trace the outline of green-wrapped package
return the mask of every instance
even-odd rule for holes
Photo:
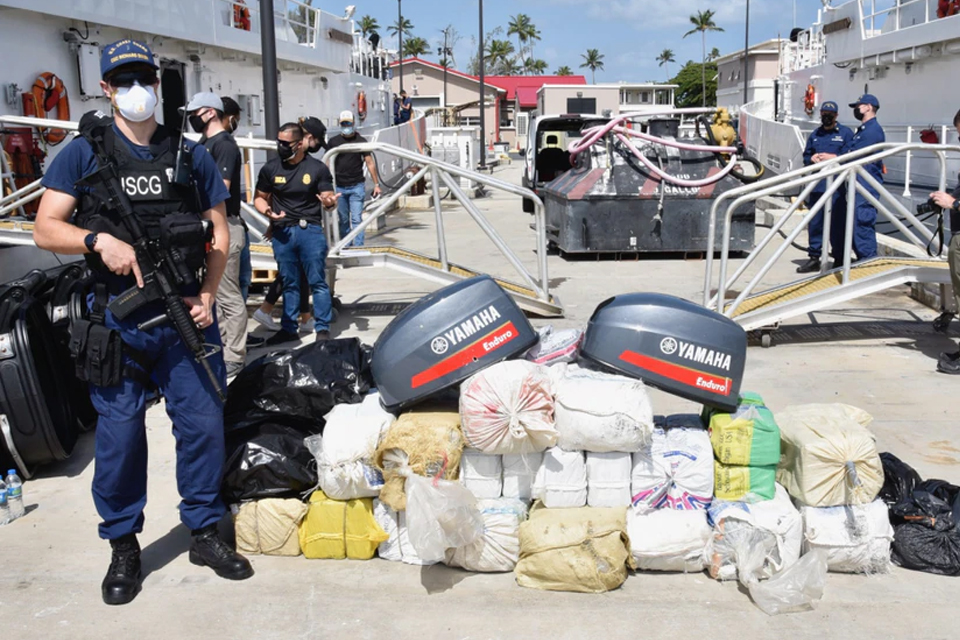
[[[740,501],[753,502],[774,499],[777,466],[749,466],[727,465],[715,460],[715,485],[714,494],[716,499],[728,501]]]
[[[780,431],[770,410],[765,406],[761,397],[755,393],[746,392],[740,396],[738,411],[733,414],[711,411],[707,417],[711,440],[716,460],[726,465],[734,465],[758,467],[777,466],[780,460]]]

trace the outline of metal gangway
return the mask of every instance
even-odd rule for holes
[[[397,158],[402,168],[403,184],[378,200],[360,225],[344,238],[339,237],[336,209],[326,211],[325,228],[330,248],[327,259],[327,272],[331,293],[335,293],[338,274],[352,267],[387,267],[443,285],[480,275],[479,271],[453,261],[448,254],[443,211],[439,193],[443,184],[518,274],[520,282],[494,278],[524,311],[544,317],[563,316],[563,307],[558,298],[549,292],[544,206],[542,200],[529,190],[478,172],[467,170],[402,147],[382,142],[343,145],[323,157],[332,164],[338,154],[352,152],[379,153]],[[425,255],[399,246],[348,247],[356,236],[395,209],[401,197],[405,196],[428,174],[434,193],[433,202],[437,249],[436,256]],[[461,177],[490,189],[504,191],[533,201],[535,206],[534,224],[537,265],[536,273],[531,273],[487,218],[458,184]],[[42,196],[45,189],[38,180],[0,198],[0,244],[32,245],[33,222],[21,217],[10,217],[26,204]],[[253,268],[276,269],[272,247],[263,240],[270,222],[247,203],[242,203],[243,217],[247,221],[251,237],[251,260]],[[78,123],[16,116],[0,116],[0,124],[76,130]],[[252,165],[253,152],[275,150],[275,142],[239,136],[237,140],[248,164]],[[249,188],[256,174],[248,168],[246,177]]]
[[[822,163],[802,168],[728,191],[717,197],[712,206],[704,283],[703,305],[733,319],[747,330],[762,330],[764,345],[769,345],[769,332],[787,319],[816,311],[903,284],[924,283],[941,285],[941,294],[949,293],[950,275],[943,246],[936,246],[935,234],[893,194],[867,172],[864,166],[899,154],[925,152],[935,154],[939,162],[939,190],[947,190],[946,152],[960,152],[960,145],[882,143]],[[878,257],[854,263],[852,246],[855,212],[854,191],[877,208],[878,219],[891,222],[914,249],[915,257]],[[795,193],[798,188],[801,192],[738,268],[730,275],[730,231],[733,215],[766,197]],[[764,289],[760,284],[820,211],[824,215],[823,250],[819,273]],[[844,216],[845,230],[842,264],[831,268],[829,257],[831,218],[838,213],[833,211],[833,195],[843,188],[847,189],[846,209],[838,214]],[[788,234],[783,228],[796,220],[798,212],[821,179],[826,181],[826,191],[814,207],[805,212],[797,225]],[[715,294],[711,295],[714,279],[717,224],[721,224],[719,270]],[[726,295],[747,277],[749,269],[759,266],[732,301]],[[762,258],[764,250],[775,246],[772,256]],[[932,245],[937,250],[932,258],[926,250]],[[864,185],[872,187],[879,193],[875,197]],[[782,240],[779,246],[774,245],[777,238]]]

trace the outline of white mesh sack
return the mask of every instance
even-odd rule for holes
[[[597,453],[589,451],[586,456],[588,492],[587,501],[588,506],[595,507],[622,507],[629,506],[631,502],[631,477],[632,461],[630,453],[622,452]]]
[[[557,434],[554,425],[554,406],[552,385],[545,369],[530,362],[518,360],[498,363],[468,378],[461,385],[460,404],[461,426],[467,445],[482,452],[492,454],[510,454],[538,452],[556,444]]]
[[[704,549],[711,536],[712,530],[707,521],[706,510],[680,511],[668,509],[659,509],[647,512],[636,507],[628,509],[627,523],[632,555],[639,570],[674,572],[698,572],[702,570]]]
[[[543,457],[543,453],[529,453],[527,454],[503,454],[502,459],[503,476],[502,497],[529,501],[533,500],[533,485]]]
[[[493,500],[479,500],[478,505],[483,521],[484,530],[482,536],[473,543],[459,548],[447,550],[445,564],[476,572],[511,572],[519,559],[520,546],[519,541],[519,525],[527,518],[527,505],[520,500],[503,498]]]
[[[704,429],[688,428],[673,428],[665,430],[659,428],[654,430],[651,442],[633,454],[632,487],[632,503],[642,509],[668,508],[682,510],[705,509],[711,504],[714,487],[714,458],[708,432]]]
[[[556,378],[556,428],[559,435],[557,445],[569,451],[620,452],[636,452],[650,437],[653,426],[653,414],[647,391],[643,383],[638,380],[571,365],[557,365],[564,368],[550,374]]]
[[[542,501],[547,508],[574,508],[586,506],[587,490],[586,461],[583,451],[570,452],[557,447],[545,451],[534,485],[534,496]]]
[[[894,534],[889,518],[888,506],[880,499],[865,505],[858,505],[820,508],[804,506],[800,509],[804,525],[803,553],[818,549],[826,551],[828,569],[833,572],[856,573],[888,573],[891,568],[890,549]]]
[[[503,482],[503,476],[502,457],[498,455],[491,455],[474,450],[464,449],[460,463],[460,481],[477,499],[495,499],[501,497]]]

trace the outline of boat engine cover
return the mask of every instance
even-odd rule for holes
[[[672,394],[727,411],[736,410],[745,365],[747,341],[746,332],[732,320],[685,300],[669,295],[649,293],[635,293],[616,296],[600,304],[589,321],[581,349],[581,356],[618,372],[634,377]]]
[[[449,286],[424,297],[394,318],[376,340],[372,362],[372,371],[384,407],[389,410],[407,407],[456,384],[490,365],[523,353],[537,342],[538,335],[512,298],[490,276],[478,276]]]

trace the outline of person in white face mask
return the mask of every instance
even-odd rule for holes
[[[214,302],[227,260],[229,237],[224,203],[230,196],[216,164],[204,147],[182,139],[179,132],[158,125],[155,115],[159,82],[152,52],[143,42],[123,40],[104,47],[101,63],[103,93],[113,107],[113,120],[91,112],[83,117],[82,135],[73,139],[52,161],[42,182],[46,189],[39,207],[33,236],[38,247],[61,254],[84,254],[95,280],[89,305],[91,324],[83,358],[77,358],[98,414],[93,500],[102,520],[98,533],[112,545],[112,561],[100,587],[104,603],[115,605],[131,602],[140,590],[140,548],[136,536],[143,528],[148,462],[145,426],[145,397],[155,384],[161,389],[177,443],[177,485],[181,494],[180,519],[193,533],[189,556],[192,563],[211,567],[221,577],[238,580],[254,575],[250,563],[222,541],[216,528],[226,511],[220,492],[225,459],[223,405],[205,373],[170,322],[142,329],[142,321],[166,314],[162,301],[149,302],[123,320],[115,316],[107,305],[120,294],[144,283],[133,240],[113,200],[103,197],[105,182],[101,169],[112,167],[133,211],[149,237],[161,237],[161,230],[186,223],[196,229],[201,218],[212,224],[212,250],[196,232],[177,246],[179,263],[195,277],[178,291],[192,319],[203,333],[204,343],[220,347],[221,339],[214,313]],[[226,385],[223,352],[214,349],[206,359],[222,387]],[[102,159],[94,152],[94,145],[102,151]]]

